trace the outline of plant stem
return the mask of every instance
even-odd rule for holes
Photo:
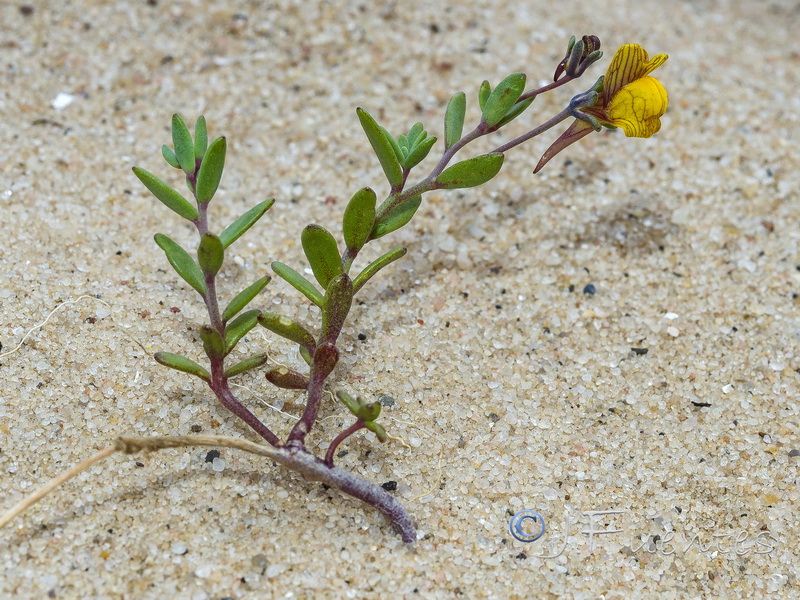
[[[337,435],[331,443],[327,451],[324,463],[330,467],[334,467],[334,454],[338,446],[348,437],[363,428],[364,428],[364,423],[362,419],[357,419],[357,421]]]
[[[570,109],[566,108],[556,115],[544,123],[522,135],[498,147],[493,152],[503,153],[514,147],[519,145],[530,139],[539,135],[563,121],[571,115]]]
[[[405,543],[416,541],[416,528],[402,504],[389,494],[382,487],[339,467],[330,467],[304,450],[292,448],[273,448],[238,438],[219,436],[166,436],[164,437],[132,438],[120,437],[110,446],[53,479],[0,516],[0,527],[5,525],[55,488],[95,464],[117,452],[132,454],[145,451],[194,446],[209,446],[233,448],[269,458],[303,475],[308,479],[319,481],[367,503],[381,511],[393,524]]]

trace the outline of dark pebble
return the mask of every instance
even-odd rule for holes
[[[359,340],[363,341],[367,339],[367,337],[365,334],[361,333],[359,333],[357,337],[358,337]]]
[[[596,289],[594,285],[595,284],[587,284],[583,289],[583,293],[586,294],[593,295],[596,293]]]
[[[214,459],[220,457],[220,452],[217,450],[212,450],[207,453],[207,454],[205,458],[205,462],[210,463],[212,463]]]
[[[643,355],[648,354],[649,350],[648,348],[636,347],[632,347],[631,350],[633,352],[637,355]]]
[[[387,491],[394,491],[396,490],[398,485],[396,481],[392,480],[391,480],[381,484],[381,487]]]
[[[800,450],[796,449],[793,449],[789,451],[789,457],[795,457],[800,456]]]
[[[526,553],[522,552],[521,552],[515,556],[516,559],[523,560],[527,559],[527,557]]]

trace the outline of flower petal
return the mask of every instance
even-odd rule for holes
[[[608,123],[624,130],[627,137],[639,137],[648,138],[660,129],[660,118],[666,111],[668,104],[668,95],[663,85],[653,77],[643,77],[632,82],[621,89],[611,100],[605,111]]]
[[[615,54],[605,76],[601,104],[606,106],[622,88],[638,79],[646,76],[667,60],[668,54],[658,54],[650,60],[647,53],[643,47],[637,44],[627,44],[620,47]]]

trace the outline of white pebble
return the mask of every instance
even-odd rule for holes
[[[212,469],[217,472],[221,472],[224,470],[226,465],[224,460],[218,457],[217,457],[213,459],[212,464]]]
[[[184,542],[180,541],[176,541],[171,544],[171,551],[173,554],[182,555],[187,552],[187,548]]]

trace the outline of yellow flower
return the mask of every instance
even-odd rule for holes
[[[611,62],[603,80],[603,86],[594,105],[578,109],[597,123],[608,126],[621,128],[628,137],[650,137],[659,130],[661,125],[660,118],[665,114],[668,104],[668,95],[663,85],[649,74],[667,60],[668,54],[659,54],[650,59],[644,48],[637,44],[628,44],[619,48]],[[588,120],[576,119],[573,123],[544,154],[534,172],[538,172],[552,157],[565,148],[596,129]]]

